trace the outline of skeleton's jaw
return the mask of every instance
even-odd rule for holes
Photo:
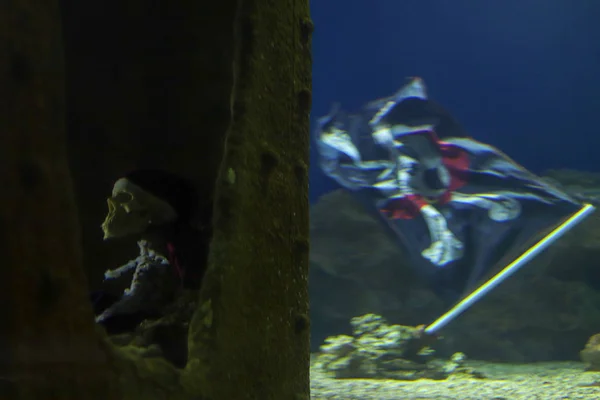
[[[107,215],[101,226],[104,235],[102,240],[106,240],[115,236],[111,229],[111,226],[113,222],[116,211],[116,206],[114,201],[110,198],[107,199],[108,210],[109,210]]]
[[[102,224],[101,226],[103,233],[103,240],[107,240],[113,237],[114,237],[111,233],[108,227],[110,223],[105,220]]]
[[[124,237],[137,234],[141,234],[146,231],[152,222],[146,219],[136,218],[136,216],[131,214],[119,215],[119,213],[115,213],[115,215],[109,216],[104,221],[101,226],[103,233],[103,239],[105,240]]]

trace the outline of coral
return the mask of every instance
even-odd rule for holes
[[[409,354],[411,343],[419,338],[420,332],[419,328],[397,325],[389,325],[383,317],[373,314],[352,318],[351,323],[353,330],[352,336],[340,335],[327,338],[321,348],[321,353],[317,359],[317,365],[337,378],[360,378],[414,380],[425,378],[438,380],[447,378],[452,374],[465,373],[475,377],[483,377],[464,366],[465,356],[461,353],[455,353],[449,361],[433,359],[434,350],[430,348],[424,348],[417,354],[416,358]]]
[[[591,370],[600,371],[600,333],[594,335],[590,337],[584,349],[580,353],[581,359],[584,363],[588,364],[588,368]]]

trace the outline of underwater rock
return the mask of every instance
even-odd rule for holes
[[[159,317],[145,319],[141,321],[133,331],[109,335],[108,337],[112,344],[121,348],[127,348],[146,357],[162,357],[176,367],[181,368],[185,367],[187,360],[189,323],[196,307],[198,294],[195,290],[182,290],[174,301],[160,309]]]
[[[311,208],[310,223],[311,246],[310,255],[310,262],[329,275],[363,284],[385,288],[385,283],[391,279],[411,279],[412,272],[403,258],[402,251],[382,228],[379,220],[366,213],[359,202],[352,198],[348,192],[341,190],[324,195],[320,198],[318,203]],[[389,263],[398,267],[393,269],[389,268]]]
[[[580,352],[581,360],[588,365],[588,369],[595,371],[600,371],[600,333],[591,336],[586,344],[584,349]]]
[[[453,349],[460,348],[472,358],[508,362],[531,362],[557,360],[578,360],[582,342],[597,332],[600,321],[600,272],[596,263],[600,256],[600,212],[596,212],[521,270],[461,316],[444,330],[444,342],[438,347],[438,355],[451,356]],[[347,193],[341,190],[324,195],[311,209],[311,305],[312,333],[315,346],[333,334],[350,334],[346,321],[356,315],[375,313],[383,316],[393,323],[416,325],[432,322],[449,307],[430,290],[426,283],[416,277],[398,245],[390,239],[377,219],[367,213],[362,206]],[[600,194],[600,175],[575,171],[549,171],[547,178],[577,198],[595,203],[595,193]]]
[[[367,314],[359,317],[352,318],[351,323],[353,331],[352,336],[340,335],[327,338],[317,358],[317,365],[337,378],[359,378],[382,379],[413,380],[425,378],[439,380],[448,378],[451,374],[460,373],[466,373],[476,377],[483,377],[463,366],[466,356],[461,353],[454,354],[450,360],[446,361],[433,359],[433,349],[425,348],[418,353],[416,357],[409,356],[408,352],[411,342],[420,337],[420,330],[414,327],[395,325],[389,325],[383,317],[373,314]]]
[[[600,173],[580,171],[569,169],[556,169],[554,170],[549,170],[544,173],[544,178],[562,189],[562,190],[584,202],[588,202],[596,205],[600,205]]]

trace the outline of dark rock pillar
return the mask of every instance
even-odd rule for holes
[[[107,357],[94,327],[92,310],[87,298],[87,282],[82,268],[77,215],[67,162],[66,147],[64,86],[65,82],[61,25],[57,1],[6,1],[0,3],[0,129],[0,396],[2,400],[18,399],[112,399]]]
[[[310,101],[310,62],[309,43],[312,26],[308,18],[307,1],[266,1],[241,1],[235,19],[235,77],[231,99],[232,117],[216,188],[214,229],[209,268],[201,294],[200,305],[190,328],[190,361],[184,377],[186,384],[195,387],[211,399],[309,399],[309,333],[307,284],[308,264],[308,192],[307,169],[309,134],[308,130]]]
[[[6,56],[0,58],[0,245],[2,276],[0,280],[0,399],[228,399],[309,399],[308,242],[308,132],[310,100],[310,24],[307,1],[229,0],[211,2],[183,1],[144,2],[140,0],[103,2],[62,0],[62,13],[65,23],[68,139],[65,135],[64,70],[58,5],[24,0],[5,2],[0,6],[0,43]],[[114,348],[95,331],[81,256],[79,230],[67,162],[68,154],[83,233],[83,252],[93,285],[98,286],[102,272],[130,259],[130,252],[111,256],[101,241],[100,227],[112,181],[133,168],[164,168],[193,180],[215,214],[207,277],[201,290],[199,307],[190,326],[188,366],[180,371],[161,358],[143,358],[135,347]]]

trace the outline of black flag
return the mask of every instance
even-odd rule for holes
[[[495,268],[510,263],[550,231],[582,208],[582,204],[516,163],[496,148],[470,138],[451,115],[438,105],[428,99],[422,79],[414,78],[393,96],[372,102],[355,114],[345,114],[337,107],[328,115],[318,120],[317,141],[323,171],[362,200],[363,204],[381,217],[385,225],[397,239],[417,272],[427,278],[436,292],[450,301],[456,301]]]

